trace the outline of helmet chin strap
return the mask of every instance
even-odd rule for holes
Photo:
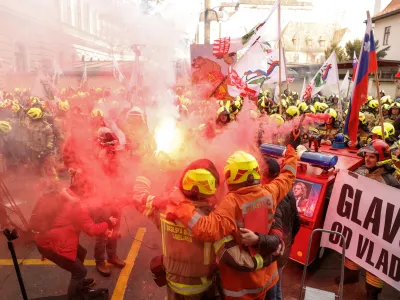
[[[237,190],[244,187],[251,186],[255,185],[260,184],[260,180],[258,179],[254,180],[251,183],[247,181],[239,184],[232,184],[228,185],[228,189],[231,191]]]
[[[379,167],[383,166],[384,165],[388,164],[392,162],[392,159],[389,159],[385,160],[377,162],[376,166]]]

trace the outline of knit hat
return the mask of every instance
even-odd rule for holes
[[[266,167],[267,169],[268,167],[268,176],[265,176],[272,179],[278,176],[280,172],[280,166],[276,159],[266,156],[264,156],[264,160]]]

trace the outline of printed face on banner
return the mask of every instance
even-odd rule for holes
[[[292,188],[293,193],[296,199],[296,204],[299,214],[304,215],[308,217],[313,217],[314,212],[321,190],[322,184],[313,183],[305,180],[297,179],[296,180]]]

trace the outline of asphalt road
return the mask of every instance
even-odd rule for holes
[[[127,265],[122,271],[112,267],[112,275],[108,278],[101,277],[95,270],[93,257],[94,240],[82,234],[81,243],[88,251],[87,260],[88,277],[94,277],[98,287],[105,287],[109,289],[111,300],[128,299],[142,300],[153,299],[166,299],[165,288],[160,288],[154,283],[149,270],[150,259],[161,253],[160,234],[152,223],[137,213],[134,207],[125,207],[121,227],[122,237],[119,242],[118,255],[127,261]],[[59,296],[65,294],[69,280],[69,274],[56,266],[52,265],[47,261],[41,261],[40,256],[33,244],[24,245],[22,237],[16,241],[15,245],[18,258],[22,260],[20,266],[25,285],[29,299],[43,298],[51,296]],[[11,261],[5,237],[0,237],[0,300],[7,300],[22,299],[15,271]],[[340,261],[340,255],[332,251],[326,251],[326,255],[319,268],[313,272],[308,272],[307,279],[308,286],[335,292],[338,288],[334,281],[335,276],[339,275]],[[35,197],[33,192],[27,194],[27,190],[34,191],[37,187],[33,181],[28,178],[19,178],[17,186],[12,183],[16,180],[9,177],[6,181],[11,193],[25,215],[29,215]],[[284,299],[298,299],[300,291],[301,276],[303,270],[302,266],[294,262],[289,262],[283,273],[283,287]],[[344,293],[344,299],[365,299],[364,288],[365,273],[360,278],[360,283],[345,286]],[[400,299],[400,293],[386,284],[379,300],[391,300]],[[55,299],[64,299],[60,296]]]

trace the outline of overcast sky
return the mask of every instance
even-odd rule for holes
[[[363,23],[366,18],[366,11],[369,10],[372,17],[374,14],[375,0],[313,0],[314,10],[314,14],[318,18],[320,22],[336,22],[343,27],[347,27],[355,34],[363,36],[365,30],[365,24]],[[390,0],[381,0],[381,11],[392,1]]]
[[[310,0],[313,4],[313,9],[310,11],[299,10],[295,11],[282,10],[282,30],[289,21],[302,22],[335,23],[342,28],[349,28],[353,37],[362,38],[365,31],[365,24],[363,23],[366,19],[366,11],[369,9],[371,16],[374,15],[375,0]],[[241,9],[227,22],[223,22],[222,36],[239,36],[244,34],[254,26],[259,21],[263,20],[266,16],[266,9]],[[392,1],[390,0],[381,0],[381,11]],[[213,33],[217,33],[217,27]]]

